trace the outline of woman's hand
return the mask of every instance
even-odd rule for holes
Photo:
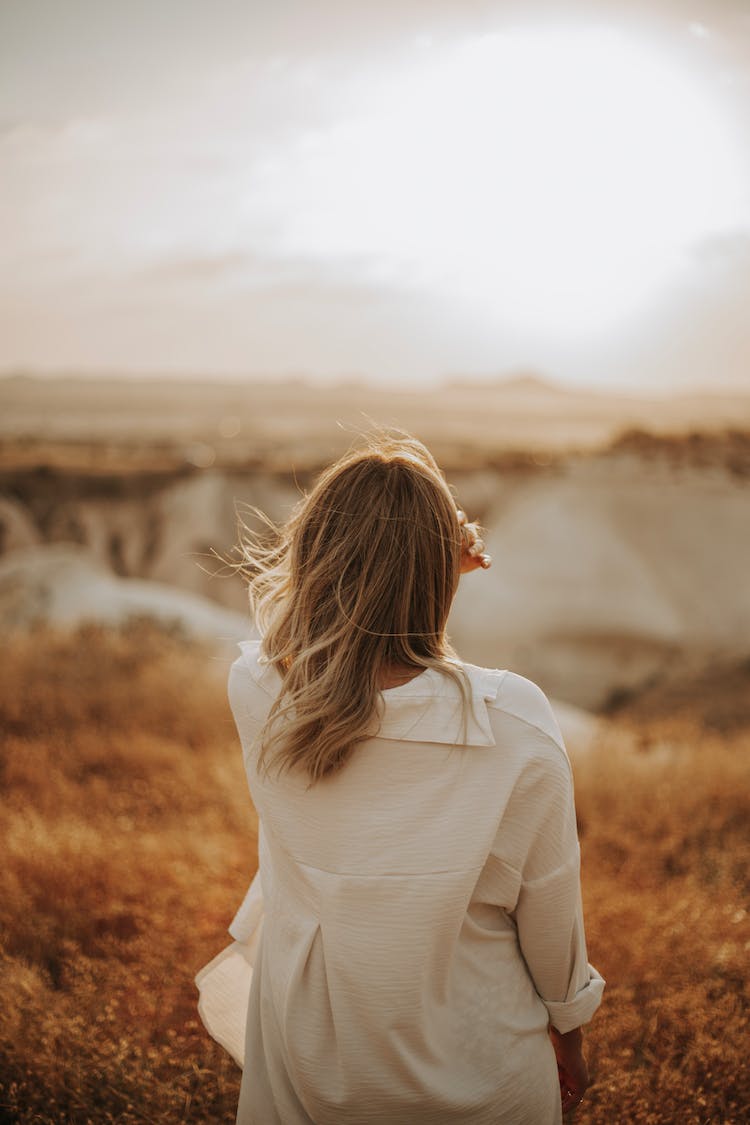
[[[557,1060],[563,1113],[567,1113],[579,1105],[590,1082],[588,1067],[582,1049],[582,1032],[580,1027],[564,1034],[559,1032],[556,1028],[550,1027],[549,1033]]]
[[[457,514],[462,534],[461,575],[480,568],[487,569],[491,566],[491,557],[485,553],[485,544],[480,535],[478,523],[469,523],[466,515],[462,510],[458,510]]]

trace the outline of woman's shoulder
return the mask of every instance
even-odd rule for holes
[[[496,722],[512,721],[531,731],[539,732],[565,754],[564,740],[550,701],[540,686],[533,681],[513,671],[484,668],[473,665],[463,664],[473,685],[481,685],[484,699],[490,716],[494,716]]]
[[[249,690],[260,692],[273,698],[278,694],[280,679],[278,673],[272,663],[262,653],[260,639],[251,639],[239,642],[240,653],[231,666],[229,673],[229,688],[230,700],[240,694]]]

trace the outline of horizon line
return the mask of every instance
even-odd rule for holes
[[[441,390],[460,390],[462,386],[469,390],[533,389],[558,394],[582,393],[611,398],[624,397],[641,398],[750,397],[750,386],[710,383],[655,387],[646,383],[630,384],[615,382],[602,385],[587,381],[575,381],[524,368],[497,374],[465,373],[447,373],[430,378],[411,381],[355,373],[323,375],[294,372],[283,373],[170,371],[130,371],[123,369],[27,369],[21,365],[0,369],[0,382],[77,380],[88,382],[186,383],[196,385],[231,385],[243,382],[260,386],[297,387],[301,385],[327,391],[344,388],[387,392],[399,394],[417,392],[422,389]]]

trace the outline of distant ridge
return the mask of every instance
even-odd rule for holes
[[[750,393],[728,393],[720,389],[668,392],[655,386],[649,390],[565,386],[531,370],[522,370],[490,381],[458,379],[441,387],[366,387],[351,383],[315,386],[302,382],[146,381],[26,377],[0,382],[0,465],[85,463],[158,466],[191,465],[204,469],[225,465],[265,467],[276,470],[319,468],[373,424],[413,432],[432,448],[446,469],[494,464],[499,450],[560,452],[605,448],[623,431],[641,430],[659,434],[750,430]]]
[[[500,375],[485,379],[474,377],[452,376],[440,384],[440,388],[452,390],[491,391],[494,393],[506,391],[540,395],[559,394],[565,395],[569,393],[569,388],[535,372],[522,372],[515,375]]]

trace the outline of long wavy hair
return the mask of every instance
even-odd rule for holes
[[[388,670],[438,670],[459,684],[465,711],[471,700],[467,679],[448,642],[445,627],[460,575],[462,539],[455,501],[433,457],[423,444],[407,435],[372,437],[366,448],[348,454],[324,471],[309,495],[302,497],[285,526],[273,529],[274,539],[270,546],[245,527],[240,540],[241,568],[248,580],[251,609],[262,637],[261,652],[281,674],[282,688],[260,733],[259,769],[302,767],[313,783],[341,768],[359,743],[376,734],[383,706],[381,687]]]

